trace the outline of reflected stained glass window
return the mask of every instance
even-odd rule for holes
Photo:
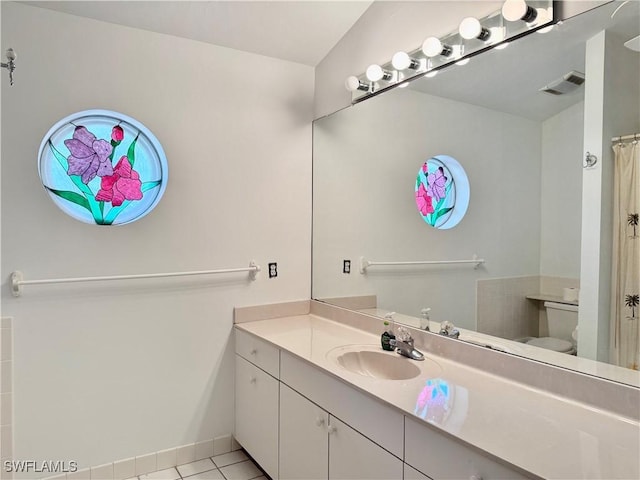
[[[469,184],[465,171],[458,161],[448,155],[438,155],[424,162],[417,175],[415,187],[415,199],[418,210],[423,220],[430,226],[440,229],[450,229],[459,223],[465,214],[468,207],[470,191]]]
[[[429,379],[420,393],[416,402],[414,414],[426,420],[439,424],[443,424],[449,415],[452,407],[451,389],[448,383],[444,379]]]
[[[133,222],[150,212],[160,200],[165,190],[168,174],[168,168],[164,151],[155,136],[141,123],[123,114],[104,110],[90,110],[77,113],[63,119],[54,125],[45,136],[40,147],[38,159],[39,174],[43,185],[56,205],[71,217],[86,223],[101,225],[119,225]]]

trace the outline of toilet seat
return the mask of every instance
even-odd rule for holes
[[[526,344],[535,346],[562,353],[570,353],[574,351],[574,348],[571,342],[556,338],[550,337],[542,337],[538,338],[533,338],[527,341]]]

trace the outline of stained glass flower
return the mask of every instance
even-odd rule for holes
[[[113,127],[111,137],[112,141],[116,143],[120,143],[124,138],[124,131],[122,127],[118,125],[117,125]]]
[[[72,138],[64,141],[71,154],[67,159],[68,163],[67,175],[80,175],[82,182],[86,185],[97,176],[113,175],[113,168],[109,158],[112,152],[113,148],[106,140],[97,140],[94,134],[90,132],[83,126],[76,127]]]
[[[140,200],[143,196],[141,189],[142,184],[139,178],[139,173],[132,169],[130,162],[126,156],[122,156],[116,165],[113,170],[113,175],[103,176],[101,180],[101,187],[96,196],[96,200],[100,201],[111,202],[113,206],[120,206],[126,200]]]
[[[428,184],[427,188],[427,192],[436,202],[445,197],[445,185],[448,178],[444,175],[444,171],[442,167],[440,167],[433,173],[428,175],[427,178]]]
[[[424,216],[434,212],[434,210],[432,198],[425,189],[424,184],[421,183],[418,189],[415,193],[416,199],[416,203],[420,212]]]

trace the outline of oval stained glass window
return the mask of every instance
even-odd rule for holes
[[[417,175],[415,187],[415,199],[418,210],[423,220],[430,226],[440,229],[449,229],[458,224],[464,216],[468,208],[470,191],[468,179],[464,170],[460,163],[452,157],[445,155],[437,155],[424,162]]]
[[[132,118],[119,113],[103,110],[89,110],[76,113],[57,122],[44,137],[38,153],[38,168],[41,181],[54,203],[63,211],[72,217],[86,223],[101,225],[120,225],[133,222],[150,212],[160,200],[166,188],[168,173],[167,161],[163,149],[156,138],[144,125]]]

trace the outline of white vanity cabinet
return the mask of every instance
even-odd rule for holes
[[[271,345],[243,332],[236,330],[235,410],[235,438],[274,480],[278,478],[278,430],[279,408],[279,382],[277,378],[279,370],[279,350]]]
[[[236,399],[235,438],[274,480],[341,480],[346,479],[379,480],[478,480],[516,480],[530,477],[460,442],[366,393],[323,369],[236,327]]]
[[[373,479],[385,480],[402,479],[402,461],[350,427],[281,382],[280,391],[280,479],[294,480],[305,479],[312,480],[329,479]]]

